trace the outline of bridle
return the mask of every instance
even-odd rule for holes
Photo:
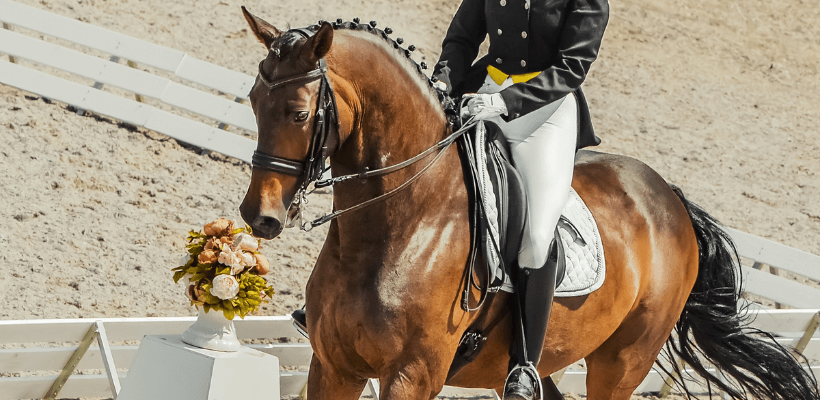
[[[262,70],[263,59],[259,65],[259,80],[271,90],[291,83],[321,79],[314,130],[307,159],[303,161],[296,161],[266,154],[258,149],[253,152],[252,166],[301,177],[299,187],[304,188],[312,181],[318,179],[324,171],[325,165],[324,161],[328,153],[327,142],[330,132],[330,121],[334,121],[338,133],[338,113],[334,94],[326,74],[327,68],[325,60],[320,58],[318,68],[303,74],[288,77],[272,82],[265,79]]]
[[[305,160],[292,160],[264,153],[257,147],[252,158],[252,167],[282,173],[300,178],[299,188],[288,207],[286,227],[293,227],[298,222],[302,230],[306,231],[330,221],[342,215],[391,197],[414,182],[441,158],[449,146],[478,122],[471,119],[462,124],[460,128],[423,152],[403,162],[388,167],[322,180],[318,180],[327,169],[325,160],[331,154],[327,144],[332,124],[339,133],[338,110],[333,89],[327,76],[328,69],[325,58],[319,60],[317,68],[302,74],[290,76],[271,82],[264,77],[262,67],[264,60],[260,61],[258,80],[271,90],[294,83],[321,79],[315,123],[308,155]],[[302,206],[307,203],[308,186],[315,181],[315,188],[328,187],[354,178],[363,179],[388,174],[412,165],[434,152],[438,152],[434,158],[411,178],[390,191],[346,209],[340,210],[308,222],[302,222]],[[288,31],[298,33],[308,39],[315,33],[305,28],[301,28]]]
[[[289,84],[320,79],[320,84],[314,128],[307,158],[303,161],[293,160],[267,154],[257,148],[254,152],[252,159],[252,167],[299,177],[299,187],[288,209],[286,227],[293,227],[297,219],[290,216],[295,214],[300,220],[302,205],[306,203],[307,189],[310,183],[318,180],[326,170],[326,159],[329,155],[328,142],[332,124],[339,132],[338,110],[333,90],[327,75],[328,68],[325,59],[321,58],[318,62],[317,68],[302,74],[290,76],[271,82],[264,77],[263,70],[264,60],[260,61],[259,66],[258,80],[267,87],[269,91]],[[288,31],[301,34],[307,39],[315,33],[305,28],[301,28]],[[295,206],[295,213],[290,212]]]

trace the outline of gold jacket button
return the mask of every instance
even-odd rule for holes
[[[525,38],[526,39],[528,35],[526,31],[525,31],[521,33],[522,38]]]
[[[498,35],[502,35],[502,30],[500,29],[498,29],[497,32]]]
[[[500,58],[498,58],[494,61],[496,61],[496,63],[500,65],[501,63],[502,65],[503,60]]]
[[[506,0],[500,0],[500,4],[501,6],[505,6],[506,4]]]
[[[521,60],[521,62],[520,63],[522,67],[526,67],[527,64],[525,60]]]

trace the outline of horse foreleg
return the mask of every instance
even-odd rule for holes
[[[391,400],[404,399],[427,400],[435,398],[443,386],[446,371],[438,371],[441,378],[435,379],[428,365],[420,359],[414,361],[401,366],[380,379],[382,390],[378,400]]]
[[[314,354],[312,359],[308,377],[307,400],[329,399],[350,400],[358,399],[362,392],[366,383],[366,379],[362,378],[354,378],[336,373],[333,369],[324,367]]]

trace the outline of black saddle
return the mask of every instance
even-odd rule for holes
[[[505,272],[508,276],[514,272],[512,268],[517,265],[517,258],[523,236],[524,227],[527,217],[527,202],[525,189],[522,178],[513,165],[509,144],[495,124],[486,122],[487,134],[485,149],[487,157],[487,168],[495,195],[500,237],[499,250]],[[480,244],[486,243],[489,225],[478,188],[478,172],[477,159],[473,153],[475,137],[464,134],[460,148],[463,159],[467,165],[465,169],[469,174],[465,179],[471,191],[475,225],[474,229]],[[561,283],[565,274],[566,263],[559,259],[556,287]],[[491,291],[497,291],[503,282],[491,282]],[[485,263],[489,255],[485,254],[478,259]],[[493,251],[483,246],[479,245],[479,251]]]

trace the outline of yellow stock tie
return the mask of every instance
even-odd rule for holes
[[[502,85],[505,80],[509,77],[511,77],[514,83],[526,82],[532,79],[537,76],[541,72],[534,72],[522,74],[512,75],[505,74],[504,72],[489,64],[487,67],[488,74],[493,80],[493,81],[499,85]]]

